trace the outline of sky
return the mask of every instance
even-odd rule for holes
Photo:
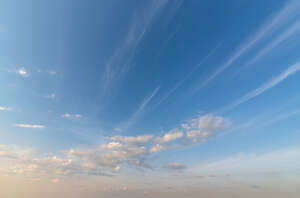
[[[172,0],[123,1],[119,0],[85,1],[80,0],[26,1],[3,0],[0,9],[0,197],[15,198],[50,198],[143,197],[173,198],[220,197],[295,198],[300,196],[300,89],[300,2],[296,0],[232,0],[222,1]]]

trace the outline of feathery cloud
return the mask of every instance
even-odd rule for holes
[[[22,128],[28,128],[39,129],[43,129],[46,127],[44,125],[40,125],[28,124],[15,124],[15,126]]]
[[[251,99],[256,97],[256,96],[260,95],[266,91],[272,88],[281,82],[286,79],[290,76],[296,73],[300,70],[300,62],[297,62],[297,63],[291,66],[280,74],[279,75],[264,83],[259,87],[249,92],[237,100],[232,104],[224,108],[226,109],[223,110],[230,110],[239,105],[246,102]]]
[[[70,119],[75,119],[82,118],[82,115],[80,114],[74,114],[66,113],[62,115],[62,117]]]
[[[277,30],[289,21],[294,18],[294,17],[298,12],[299,6],[300,8],[300,3],[294,0],[287,3],[286,6],[277,13],[260,28],[254,35],[254,36],[249,38],[246,42],[242,44],[230,58],[220,67],[201,84],[201,87],[204,86],[214,79],[228,68],[234,64],[234,63],[254,46],[263,39],[269,34],[276,30]]]
[[[11,111],[12,109],[13,108],[2,106],[0,106],[0,111]]]

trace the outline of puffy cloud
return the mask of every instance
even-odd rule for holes
[[[15,126],[22,128],[28,128],[39,129],[43,129],[46,127],[44,125],[40,125],[26,124],[15,124]]]
[[[138,145],[144,145],[148,143],[152,138],[154,136],[150,135],[143,135],[141,136],[136,136],[138,137],[130,136],[115,136],[111,137],[111,140],[123,142],[127,144]]]
[[[192,131],[188,131],[186,135],[187,137],[188,138],[189,138],[196,142],[204,142],[208,139],[206,138],[213,136],[213,133],[212,132],[197,130],[190,130]]]
[[[191,120],[188,122],[184,124],[182,124],[182,129],[183,127],[186,131],[186,137],[191,140],[195,142],[205,142],[210,137],[214,137],[215,133],[219,131],[224,130],[230,126],[230,121],[220,116],[215,116],[212,114],[208,114],[206,115],[200,116]]]
[[[209,115],[200,116],[183,124],[181,129],[174,129],[158,137],[152,135],[126,136],[113,136],[109,138],[109,141],[93,148],[77,148],[62,152],[56,155],[50,154],[40,157],[35,156],[33,150],[18,149],[0,144],[0,159],[4,159],[7,169],[10,173],[21,174],[25,174],[30,172],[43,173],[47,173],[56,178],[64,175],[81,174],[86,174],[112,176],[120,172],[122,166],[152,169],[149,157],[153,154],[165,150],[173,148],[181,148],[187,145],[191,145],[205,141],[212,137],[218,132],[229,126],[229,121],[220,116],[215,116]],[[176,164],[168,164],[165,168],[176,170],[185,169],[184,165]],[[18,127],[37,128],[43,128],[42,125],[33,125],[19,124]],[[71,114],[67,114],[66,117],[72,117]]]
[[[159,144],[157,144],[153,146],[150,150],[151,153],[159,152],[165,150],[166,148],[166,146]]]
[[[118,142],[110,142],[107,144],[102,144],[101,147],[103,149],[117,149],[122,147],[122,144]]]
[[[169,142],[174,141],[183,137],[184,136],[183,132],[175,130],[175,131],[167,133],[161,138],[158,138],[157,141],[162,143],[166,143]]]

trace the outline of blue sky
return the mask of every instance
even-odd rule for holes
[[[300,77],[299,37],[300,33],[300,3],[295,0],[235,1],[185,1],[181,0],[125,1],[114,0],[106,1],[3,1],[0,10],[0,121],[0,159],[3,163],[0,171],[26,186],[29,178],[39,181],[72,185],[78,176],[86,178],[89,197],[93,197],[93,179],[109,183],[107,193],[126,192],[138,197],[137,189],[147,192],[152,190],[154,194],[163,191],[155,185],[151,188],[140,185],[140,179],[147,176],[150,182],[157,182],[162,174],[168,180],[184,181],[193,193],[198,185],[213,189],[224,183],[224,176],[229,181],[238,181],[241,192],[246,185],[251,189],[264,189],[267,181],[275,186],[279,176],[264,174],[267,170],[278,173],[290,186],[283,187],[287,192],[300,182],[295,176],[299,174],[299,153]],[[195,182],[195,176],[214,179],[208,186]],[[170,182],[172,189],[179,190],[178,184]],[[20,197],[8,191],[5,195]],[[248,174],[253,176],[249,180],[244,177]],[[227,182],[233,188],[233,183]]]

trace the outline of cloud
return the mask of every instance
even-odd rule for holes
[[[51,75],[56,75],[57,72],[55,71],[48,71],[48,74]]]
[[[157,106],[159,105],[169,98],[169,96],[173,94],[177,89],[183,85],[185,81],[189,79],[194,73],[195,75],[196,70],[200,68],[200,66],[208,60],[215,52],[221,45],[221,43],[220,43],[207,55],[195,66],[194,67],[183,79],[175,84],[175,86],[171,89],[161,98],[157,104]]]
[[[182,129],[174,129],[160,137],[155,138],[156,143],[150,150],[150,152],[154,153],[166,150],[174,147],[178,148],[192,145],[198,143],[205,142],[214,137],[217,133],[230,127],[231,123],[230,121],[220,116],[216,116],[212,114],[208,114],[206,115],[201,115],[188,121],[185,123],[181,124]]]
[[[74,114],[66,113],[62,115],[62,117],[70,119],[75,119],[82,118],[82,115],[80,114]]]
[[[187,168],[185,165],[178,163],[173,163],[169,164],[163,167],[166,169],[171,170],[183,170]]]
[[[168,133],[167,133],[162,137],[161,138],[157,138],[156,141],[162,144],[177,140],[183,137],[184,135],[182,131],[179,131],[176,129],[172,131]]]
[[[297,63],[291,66],[280,74],[279,75],[264,83],[259,87],[249,92],[237,100],[232,104],[224,108],[226,109],[223,110],[230,110],[239,105],[246,102],[251,99],[256,97],[256,96],[260,95],[266,91],[272,88],[286,79],[290,76],[296,73],[300,70],[300,62],[297,62]]]
[[[120,128],[114,128],[115,131],[121,132],[123,130]]]
[[[43,129],[46,127],[43,125],[39,125],[25,124],[15,124],[15,126],[22,128],[28,128],[39,129]]]
[[[56,98],[56,94],[54,93],[52,93],[48,95],[47,94],[46,98],[54,100]]]
[[[99,175],[111,177],[121,172],[122,166],[129,168],[148,169],[153,169],[153,165],[150,160],[152,155],[161,151],[175,148],[182,148],[186,146],[189,141],[194,144],[203,142],[200,140],[209,138],[204,133],[210,133],[210,139],[214,136],[216,132],[225,129],[228,121],[222,117],[209,114],[196,117],[185,123],[187,127],[180,129],[173,129],[166,133],[160,136],[156,136],[149,134],[134,136],[113,136],[107,139],[108,141],[95,147],[79,148],[74,148],[55,154],[36,155],[31,149],[22,149],[0,145],[0,160],[4,159],[7,172],[15,174],[46,173],[55,178],[62,176],[78,174],[81,175]],[[176,170],[184,169],[184,167],[175,163],[168,167]],[[203,132],[194,134],[193,130],[203,130]],[[23,124],[22,127],[29,127]],[[28,125],[32,127],[37,125]]]
[[[59,183],[60,181],[60,179],[58,178],[55,178],[51,179],[51,182],[54,183]]]
[[[273,173],[275,172],[283,174],[290,175],[294,177],[295,172],[299,172],[298,168],[300,164],[298,158],[300,152],[300,148],[290,148],[282,150],[276,150],[264,153],[250,153],[233,155],[223,159],[216,160],[211,162],[205,163],[200,164],[193,168],[191,168],[191,171],[196,174],[211,174],[224,175],[229,173],[233,177],[237,176],[242,177],[255,177],[255,179],[266,177],[268,173]]]
[[[153,146],[150,150],[151,153],[159,152],[167,149],[167,147],[163,145],[159,144],[157,144]]]
[[[127,129],[135,123],[143,114],[145,110],[145,109],[150,102],[151,102],[152,98],[156,95],[160,88],[161,87],[156,87],[158,88],[155,88],[153,92],[152,91],[151,95],[147,96],[143,101],[138,108],[134,113],[129,119],[127,122],[125,127],[123,128]]]
[[[132,66],[132,63],[138,49],[146,36],[157,19],[163,20],[167,24],[171,21],[180,7],[183,1],[175,1],[161,0],[159,1],[147,1],[144,6],[138,9],[133,13],[131,21],[129,23],[127,31],[124,37],[122,42],[118,45],[108,61],[105,66],[105,70],[103,74],[103,90],[104,88],[103,94],[105,94],[109,91],[113,89],[110,88],[118,83],[125,76]],[[167,17],[159,18],[162,15],[167,15]]]
[[[246,66],[251,65],[258,61],[258,60],[273,49],[296,33],[299,32],[300,28],[300,22],[298,21],[296,21],[293,25],[288,28],[281,34],[277,37],[270,43],[265,47],[260,50],[255,56],[255,57],[251,59],[247,65],[243,67],[248,67]]]
[[[0,106],[0,111],[11,111],[12,109],[13,108],[2,106]]]
[[[103,149],[118,149],[122,147],[123,145],[121,143],[117,142],[110,142],[106,144],[102,144],[101,147]]]
[[[283,8],[264,24],[262,26],[257,32],[238,48],[234,54],[221,66],[211,75],[201,84],[201,87],[204,86],[214,79],[228,68],[234,64],[234,63],[254,46],[269,35],[274,31],[277,30],[281,30],[281,27],[292,19],[298,12],[299,6],[299,2],[295,1],[289,1]]]
[[[131,136],[115,136],[111,137],[111,140],[124,142],[124,143],[132,145],[144,145],[146,144],[152,139],[153,135],[144,135],[140,136],[135,136],[137,137]]]
[[[25,68],[23,67],[19,69],[18,69],[17,73],[20,75],[24,77],[28,77],[29,75]]]

